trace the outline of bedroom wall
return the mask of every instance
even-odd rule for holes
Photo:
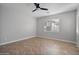
[[[3,44],[7,42],[15,41],[20,39],[32,37],[36,35],[36,22],[35,18],[33,18],[29,12],[31,12],[27,9],[28,7],[24,4],[19,4],[21,3],[17,4],[0,4],[0,44]]]
[[[76,40],[78,48],[79,46],[79,6],[77,9],[77,16],[76,27],[77,39],[76,38],[77,42]]]
[[[75,9],[74,11],[71,11],[67,12],[54,15],[48,16],[37,18],[37,20],[31,16],[33,15],[31,14],[29,9],[27,9],[28,7],[24,4],[0,4],[0,44],[2,44],[8,42],[15,41],[21,39],[35,36],[49,38],[56,38],[60,40],[63,40],[72,42],[76,42],[76,13]],[[59,18],[61,21],[60,25],[60,29],[61,31],[57,33],[55,32],[44,32],[43,28],[44,22],[48,20],[48,19],[52,19],[53,18]],[[78,42],[76,43],[79,43],[79,42],[78,38],[77,40]],[[37,31],[36,29],[37,27]],[[77,39],[78,37],[79,37],[78,35]]]
[[[71,42],[75,43],[76,41],[76,10],[72,11],[70,11],[58,14],[54,15],[48,16],[37,18],[37,35],[38,37],[51,38],[55,38],[59,40]],[[56,18],[60,19],[60,32],[44,32],[44,28],[43,28],[45,21],[46,21],[50,19],[54,19],[52,18]]]

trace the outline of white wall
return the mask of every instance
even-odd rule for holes
[[[45,17],[38,18],[36,22],[35,18],[32,17],[32,14],[31,14],[29,9],[27,8],[29,7],[24,4],[0,4],[0,44],[12,41],[14,41],[18,40],[22,38],[28,38],[26,37],[36,36],[36,35],[38,36],[51,38],[55,38],[68,41],[75,42],[76,42],[76,20],[75,22],[76,18],[76,11],[72,11],[59,14],[55,15],[53,15]],[[44,32],[43,29],[43,24],[44,26],[43,22],[48,21],[46,20],[51,19],[54,18],[59,18],[61,20],[60,29],[61,27],[61,32],[57,33],[53,32],[49,32],[48,34],[48,32]],[[77,43],[79,44],[79,34],[77,37],[77,41],[78,41]],[[36,24],[37,26],[37,31],[36,28]],[[37,21],[37,25],[36,23]]]
[[[76,38],[77,42],[76,40],[78,48],[79,46],[79,8],[78,6],[77,13],[77,19],[76,24],[77,26],[76,27],[77,39]]]
[[[52,15],[50,16],[37,18],[37,36],[40,37],[50,38],[54,38],[66,41],[75,42],[76,42],[76,11],[74,10],[75,11],[70,11],[63,13],[58,14],[56,15]],[[60,32],[56,33],[57,32],[44,32],[43,26],[44,26],[45,21],[47,21],[49,19],[53,19],[54,18],[59,18],[60,20]]]
[[[0,4],[0,44],[8,42],[17,40],[23,38],[32,37],[30,36],[35,36],[36,35],[35,31],[36,33],[35,29],[36,31],[36,21],[31,15],[29,12],[31,12],[27,9],[29,8],[24,4]]]

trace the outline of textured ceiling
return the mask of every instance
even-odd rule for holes
[[[35,7],[33,3],[29,3],[25,5],[29,6],[28,7],[30,11],[31,12],[32,12],[32,13],[34,17],[39,17],[51,15],[60,13],[68,11],[73,10],[77,8],[79,4],[77,3],[40,3],[40,7],[48,8],[48,11],[46,11],[38,9],[38,10],[34,12],[31,11],[34,10],[35,8]]]

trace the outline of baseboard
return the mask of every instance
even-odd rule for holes
[[[3,43],[0,44],[0,46],[3,45],[9,44],[15,42],[27,39],[29,39],[37,36],[30,36],[28,37],[23,38],[16,40]]]
[[[60,40],[62,39],[52,38],[40,36],[37,37],[44,38],[51,39],[61,41],[71,43],[76,44],[76,42],[69,41],[67,40],[62,40],[64,39]]]
[[[9,44],[15,42],[27,39],[29,39],[37,36],[30,36],[28,37],[27,37],[16,40],[3,43],[0,44],[0,46],[3,45]],[[61,39],[63,40],[60,39],[52,38],[40,36],[38,36],[36,37],[42,38],[51,39],[60,41],[72,43],[76,44],[76,42],[69,41],[65,40]],[[78,45],[77,47],[79,47]]]

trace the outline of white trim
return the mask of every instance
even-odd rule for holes
[[[0,44],[0,46],[3,45],[4,45],[15,42],[28,39],[35,37],[36,37],[36,36],[28,36],[30,37],[26,37],[21,39],[16,40],[3,43]],[[51,39],[60,41],[72,43],[76,44],[76,42],[69,41],[67,40],[63,40],[54,38],[50,38],[41,36],[38,36],[37,37],[42,38]],[[79,47],[78,44],[77,47]]]
[[[76,42],[69,41],[67,40],[62,40],[64,39],[60,40],[62,39],[52,38],[40,36],[37,37],[44,38],[51,39],[61,41],[71,43],[76,44]]]
[[[4,45],[15,42],[19,41],[24,40],[35,37],[36,36],[31,36],[23,38],[16,40],[7,42],[1,43],[0,42],[0,46],[3,45]]]

